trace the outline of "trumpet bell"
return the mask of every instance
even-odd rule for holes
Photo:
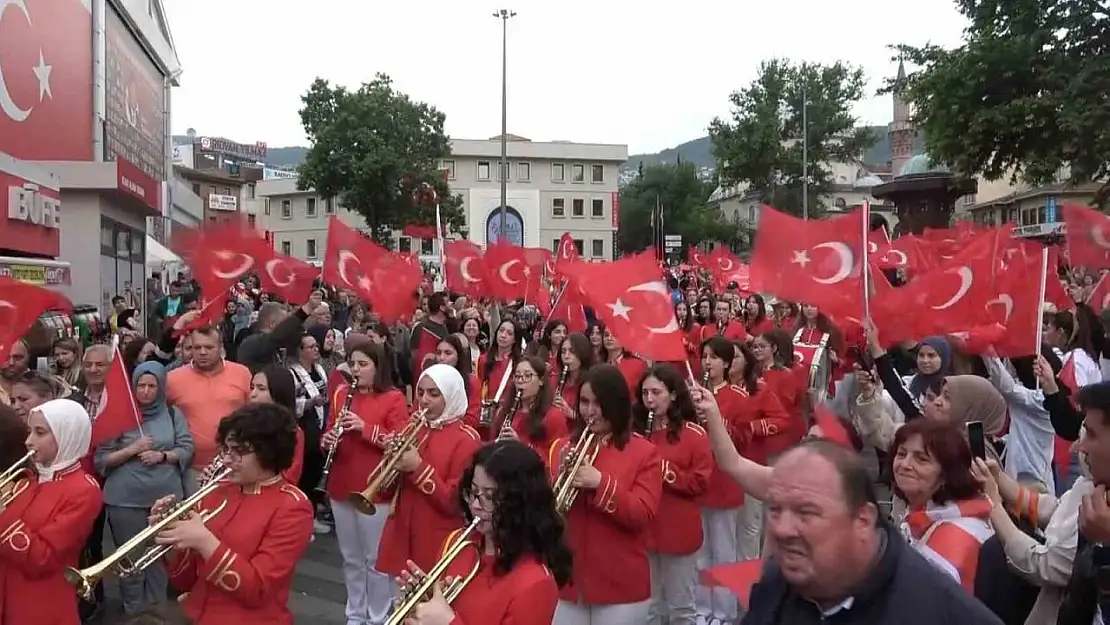
[[[376,504],[362,492],[353,492],[348,495],[347,499],[356,509],[356,510],[365,515],[373,515],[376,511]]]
[[[29,475],[25,475],[24,477],[18,478],[8,484],[9,486],[0,490],[0,508],[5,508],[13,502],[29,488],[31,484],[31,479]]]

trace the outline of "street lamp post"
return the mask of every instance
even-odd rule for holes
[[[803,65],[802,100],[802,146],[803,150],[802,177],[802,203],[803,219],[808,220],[809,213],[808,208],[808,88],[807,90],[808,76]]]
[[[508,174],[506,170],[508,165],[507,158],[507,21],[517,14],[513,11],[506,9],[501,9],[493,13],[493,17],[501,19],[503,28],[502,47],[502,86],[501,109],[501,124],[500,147],[501,155],[499,165],[500,189],[500,237],[503,241],[507,239],[506,233],[507,219],[507,182]]]

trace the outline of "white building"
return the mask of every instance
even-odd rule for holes
[[[508,143],[506,235],[513,244],[554,249],[563,233],[571,232],[583,257],[591,259],[613,259],[613,240],[619,221],[618,168],[628,157],[626,145],[585,144],[565,142],[536,142],[510,135]],[[268,202],[258,226],[270,233],[276,250],[312,262],[321,262],[326,238],[327,217],[334,211],[346,222],[356,227],[365,227],[364,219],[309,191],[297,191],[295,179],[276,179],[257,182],[256,194]],[[482,246],[501,233],[500,211],[499,136],[486,140],[452,140],[452,156],[442,161],[452,193],[461,196],[468,239]],[[412,239],[397,231],[398,250],[418,252],[423,260],[433,261],[439,258],[434,239]]]

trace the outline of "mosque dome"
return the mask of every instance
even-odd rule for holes
[[[898,176],[932,173],[950,173],[949,168],[943,165],[937,164],[933,164],[928,154],[917,154],[905,162],[898,173]]]
[[[868,174],[858,178],[853,184],[853,188],[860,189],[868,188],[883,184],[882,179],[873,174]]]

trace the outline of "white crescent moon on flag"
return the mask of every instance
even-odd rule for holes
[[[998,304],[1005,306],[1006,313],[1002,324],[1006,326],[1013,312],[1014,306],[1013,298],[1007,293],[1002,293],[997,297],[987,302],[986,306],[989,307]]]
[[[850,247],[842,242],[825,242],[812,247],[813,250],[824,248],[832,250],[837,253],[840,261],[840,265],[837,271],[829,278],[820,278],[814,277],[813,280],[821,284],[829,285],[836,284],[843,281],[851,275],[854,264],[854,256]]]
[[[229,250],[219,250],[214,253],[219,259],[230,261],[236,258],[241,260],[240,264],[232,271],[225,272],[217,269],[212,272],[217,278],[224,279],[237,279],[246,273],[254,265],[254,258],[249,255]]]
[[[878,249],[878,245],[872,241],[867,241],[868,249],[869,254],[877,253]]]
[[[464,258],[460,263],[460,272],[465,281],[470,282],[480,282],[480,280],[473,277],[468,268],[469,264],[475,257],[470,256]]]
[[[931,306],[935,310],[941,310],[949,308],[961,300],[971,288],[973,283],[973,275],[971,269],[966,266],[962,266],[954,271],[961,278],[961,284],[954,296],[945,302],[939,305]]]
[[[891,254],[896,254],[899,258],[895,264],[899,266],[906,266],[908,263],[908,258],[906,254],[900,250],[894,249],[890,249],[884,254],[883,259],[887,262],[891,262],[887,257]]]
[[[801,352],[795,351],[794,350],[793,354],[795,362],[800,363],[804,362],[804,356]]]
[[[338,271],[341,279],[345,282],[348,287],[354,288],[356,285],[356,280],[352,280],[348,275],[347,266],[348,262],[353,260],[357,264],[361,271],[361,263],[356,255],[347,250],[340,250],[338,260]]]
[[[500,279],[505,283],[514,285],[519,283],[519,281],[510,279],[508,275],[509,269],[515,264],[520,264],[519,259],[512,259],[501,265],[498,272]]]
[[[569,260],[573,258],[572,251],[574,248],[572,241],[568,240],[563,241],[562,248],[562,258],[565,260]]]
[[[275,287],[280,288],[284,288],[292,285],[295,280],[295,276],[293,272],[281,258],[275,258],[268,261],[265,265],[266,270]],[[278,266],[285,267],[289,278],[285,281],[278,280],[275,274],[275,271]]]
[[[733,270],[734,264],[731,258],[719,257],[718,260],[718,265],[719,269],[723,272],[728,272]]]
[[[670,302],[670,294],[662,281],[653,281],[639,284],[630,287],[626,290],[631,293],[636,291],[640,292],[653,293],[660,295],[665,301]],[[647,329],[654,334],[668,334],[677,331],[679,328],[676,317],[673,313],[670,316],[670,320],[667,325],[657,328],[649,326]]]
[[[1090,235],[1091,239],[1095,244],[1104,249],[1110,250],[1110,241],[1108,241],[1101,225],[1098,225],[1091,229]]]
[[[34,107],[22,109],[16,104],[11,95],[7,85],[1,67],[0,69],[0,109],[10,118],[16,122],[22,122],[28,118]],[[31,18],[25,4],[24,0],[0,0],[0,24],[2,20],[6,7],[13,6],[21,10],[29,25],[31,22]]]

